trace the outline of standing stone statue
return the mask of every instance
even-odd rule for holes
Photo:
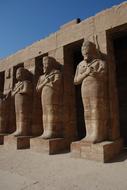
[[[9,118],[9,111],[10,103],[9,105],[10,101],[8,100],[10,100],[9,96],[10,98],[10,93],[9,93],[6,95],[4,95],[0,90],[0,134],[8,133],[7,132],[7,130]]]
[[[46,56],[44,57],[43,58],[43,72],[44,74],[39,78],[36,89],[37,89],[37,91],[41,93],[42,112],[43,128],[44,132],[43,130],[42,138],[46,139],[57,138],[62,136],[62,131],[63,133],[62,126],[62,88],[63,90],[62,81],[62,77],[61,72],[58,68],[57,70],[55,63],[56,64],[55,60],[52,57]]]
[[[82,54],[84,58],[84,60],[79,63],[77,67],[74,79],[74,84],[77,85],[81,84],[81,93],[84,109],[84,117],[86,128],[86,136],[84,140],[85,141],[93,143],[102,142],[100,141],[106,140],[108,131],[107,126],[107,79],[106,74],[107,76],[106,67],[106,62],[105,62],[99,58],[98,59],[98,55],[95,44],[89,41],[84,41],[83,45],[82,46]]]
[[[15,99],[15,103],[16,121],[16,128],[17,128],[15,133],[13,134],[16,136],[29,136],[30,134],[31,121],[32,113],[32,96],[33,92],[32,83],[29,78],[29,71],[23,68],[24,67],[19,67],[21,68],[18,68],[16,74],[16,78],[18,82],[16,83],[14,88],[12,92],[12,97],[13,95]]]

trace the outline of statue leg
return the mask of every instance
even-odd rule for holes
[[[95,143],[99,140],[99,133],[100,135],[99,126],[100,122],[99,122],[97,117],[98,115],[98,108],[97,106],[98,102],[96,98],[95,97],[93,101],[93,98],[86,96],[88,97],[83,97],[84,112],[84,116],[86,129],[86,136],[83,140],[88,142]]]
[[[43,108],[43,123],[44,131],[42,137],[42,138],[46,139],[50,139],[53,138],[53,116],[54,118],[53,111],[53,105],[44,105]]]
[[[103,98],[99,97],[87,97],[87,102],[85,99],[84,102],[85,102],[84,107],[84,115],[86,127],[86,138],[85,136],[84,140],[89,142],[94,143],[103,142],[101,141],[105,140],[106,135],[107,119],[106,121],[107,113],[105,101]]]
[[[21,136],[22,134],[21,127],[22,129],[22,123],[20,122],[16,122],[16,131],[12,134],[15,136]]]
[[[16,124],[17,128],[14,134],[14,136],[26,136],[30,135],[29,133],[30,129],[29,131],[30,125],[30,118],[26,115],[29,113],[25,114],[21,112],[19,113],[17,113],[16,118]]]
[[[47,137],[47,132],[46,128],[47,124],[47,116],[48,118],[47,113],[47,106],[43,104],[43,108],[42,106],[43,110],[42,119],[43,127],[43,131],[42,138],[46,139]]]
[[[15,136],[17,136],[22,132],[20,131],[21,127],[21,122],[19,118],[20,118],[20,112],[18,111],[16,111],[16,131],[12,134]]]
[[[87,142],[95,143],[100,142],[99,131],[98,123],[99,124],[98,122],[100,121],[96,120],[86,120],[88,119],[85,120],[86,126],[86,136],[83,140]]]
[[[46,105],[45,111],[46,115],[44,126],[44,132],[42,136],[42,138],[47,139],[62,137],[62,115],[61,117],[62,111],[60,110],[62,110],[60,106],[58,105]]]

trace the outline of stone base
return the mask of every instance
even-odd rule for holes
[[[123,147],[123,140],[121,139],[117,139],[119,140],[111,141],[105,141],[100,143],[94,144],[89,143],[81,141],[75,142],[74,141],[71,145],[71,156],[75,158],[81,158],[90,160],[94,160],[103,162],[107,162],[116,157],[121,151]]]
[[[0,133],[0,145],[3,145],[4,143],[4,135],[1,135]]]
[[[67,151],[69,151],[70,147],[70,142],[67,140],[66,140],[63,138],[49,139],[45,140],[40,137],[35,137],[37,138],[31,138],[30,141],[30,145],[31,149],[36,151],[39,152],[43,153],[45,152],[49,154],[56,154],[61,153]]]
[[[30,137],[25,136],[19,137],[15,137],[11,135],[7,135],[9,136],[4,136],[4,145],[6,148],[21,149],[29,149],[30,147]]]

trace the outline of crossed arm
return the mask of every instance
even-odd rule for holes
[[[38,93],[39,92],[40,92],[45,85],[50,86],[48,87],[54,88],[58,86],[59,86],[59,85],[61,82],[61,74],[60,73],[56,73],[50,76],[41,76],[38,81],[36,89]]]
[[[77,65],[76,73],[74,79],[74,84],[77,85],[81,84],[84,79],[90,74],[91,70],[88,66],[84,71],[84,72],[80,70],[78,66]]]
[[[32,86],[31,82],[27,81],[22,81],[24,82],[20,85],[16,87],[16,85],[11,94],[13,96],[17,93],[31,95],[32,91]]]
[[[96,77],[99,76],[103,75],[106,71],[106,66],[104,61],[100,60],[96,62],[95,61],[95,65],[94,63],[91,65],[85,67],[85,68],[77,66],[76,73],[74,79],[74,84],[76,85],[81,84],[84,79],[88,76]]]

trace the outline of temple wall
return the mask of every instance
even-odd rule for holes
[[[122,25],[127,24],[127,4],[126,2],[119,5],[106,10],[99,13],[94,16],[80,22],[79,20],[75,20],[60,27],[58,31],[50,35],[46,38],[39,41],[21,50],[16,53],[5,58],[0,61],[0,72],[5,72],[4,92],[6,93],[13,88],[14,84],[13,78],[15,74],[15,67],[19,64],[23,64],[25,68],[29,70],[33,75],[34,87],[35,87],[37,83],[38,75],[36,77],[36,71],[39,65],[38,60],[37,62],[38,57],[42,57],[46,54],[50,56],[55,58],[57,62],[63,66],[63,78],[64,82],[63,86],[64,90],[63,97],[63,114],[64,132],[64,136],[68,138],[73,139],[77,138],[77,120],[76,115],[75,104],[75,90],[73,85],[74,73],[74,69],[72,66],[71,54],[75,51],[75,47],[80,48],[84,38],[85,38],[95,43],[100,52],[107,58],[108,70],[108,85],[109,121],[109,132],[110,140],[118,139],[119,133],[117,130],[119,126],[118,119],[118,106],[117,93],[115,79],[115,71],[114,64],[110,55],[109,49],[111,49],[110,41],[106,32]],[[41,108],[39,103],[37,100],[37,95],[34,90],[33,103],[33,112],[32,110],[33,118],[32,128],[33,134],[38,135],[42,133],[41,128],[42,123],[41,118]],[[71,47],[73,48],[73,52],[70,51]]]

